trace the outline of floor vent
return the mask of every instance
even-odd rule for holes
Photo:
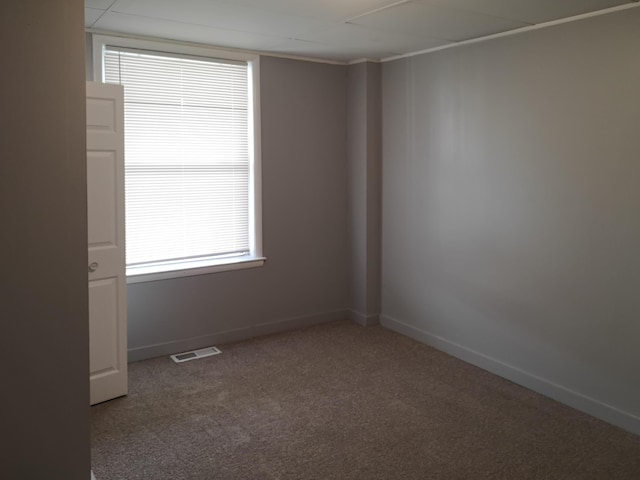
[[[188,361],[202,358],[223,353],[216,347],[209,347],[205,348],[176,354],[170,356],[172,360],[176,363],[180,363]]]

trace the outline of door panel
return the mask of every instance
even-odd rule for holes
[[[117,247],[117,227],[116,223],[118,214],[117,209],[117,186],[118,180],[117,161],[114,152],[93,152],[89,151],[87,157],[87,170],[88,184],[92,186],[88,191],[88,224],[89,244],[92,249]]]
[[[103,376],[115,371],[114,366],[118,365],[118,323],[117,319],[118,291],[117,278],[110,278],[102,280],[95,280],[90,282],[89,289],[90,321],[90,361],[92,377]]]
[[[87,82],[87,183],[88,219],[90,350],[90,373],[91,405],[127,394],[127,341],[124,210],[124,139],[123,90],[121,86]]]

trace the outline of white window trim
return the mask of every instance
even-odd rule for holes
[[[244,61],[248,63],[248,78],[252,93],[249,97],[250,125],[254,133],[250,138],[249,216],[249,244],[251,254],[247,256],[222,258],[200,259],[196,261],[177,263],[171,266],[165,265],[158,267],[149,266],[141,267],[131,267],[127,269],[127,283],[136,283],[250,268],[261,267],[267,259],[263,256],[262,245],[261,137],[260,106],[260,59],[258,55],[243,52],[222,50],[203,46],[190,45],[174,42],[106,35],[92,34],[94,76],[95,82],[103,82],[104,72],[103,53],[105,46],[126,47],[152,51],[229,60]]]
[[[160,280],[228,271],[260,267],[265,263],[266,257],[245,256],[240,257],[233,257],[215,260],[206,260],[201,259],[193,262],[181,262],[175,264],[175,269],[165,263],[160,267],[147,266],[130,268],[127,273],[127,283],[129,284]]]

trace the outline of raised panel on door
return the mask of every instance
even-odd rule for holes
[[[92,377],[107,374],[120,368],[118,356],[118,330],[117,313],[118,295],[117,278],[106,279],[89,282],[90,327],[92,332],[90,339],[90,369]]]
[[[118,248],[117,235],[117,169],[115,152],[87,152],[87,172],[88,182],[92,187],[88,192],[88,238],[89,248],[93,249]]]

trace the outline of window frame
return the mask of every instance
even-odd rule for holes
[[[127,269],[127,283],[136,283],[199,275],[227,271],[261,267],[267,259],[263,256],[262,245],[262,205],[261,182],[260,73],[260,55],[236,51],[224,50],[201,45],[188,44],[157,39],[143,39],[124,36],[92,34],[92,52],[94,81],[104,83],[104,49],[108,46],[130,48],[174,55],[180,55],[246,62],[248,67],[249,97],[249,123],[250,127],[249,144],[249,255],[214,259],[203,259],[192,261],[167,262],[157,266],[132,267]]]

